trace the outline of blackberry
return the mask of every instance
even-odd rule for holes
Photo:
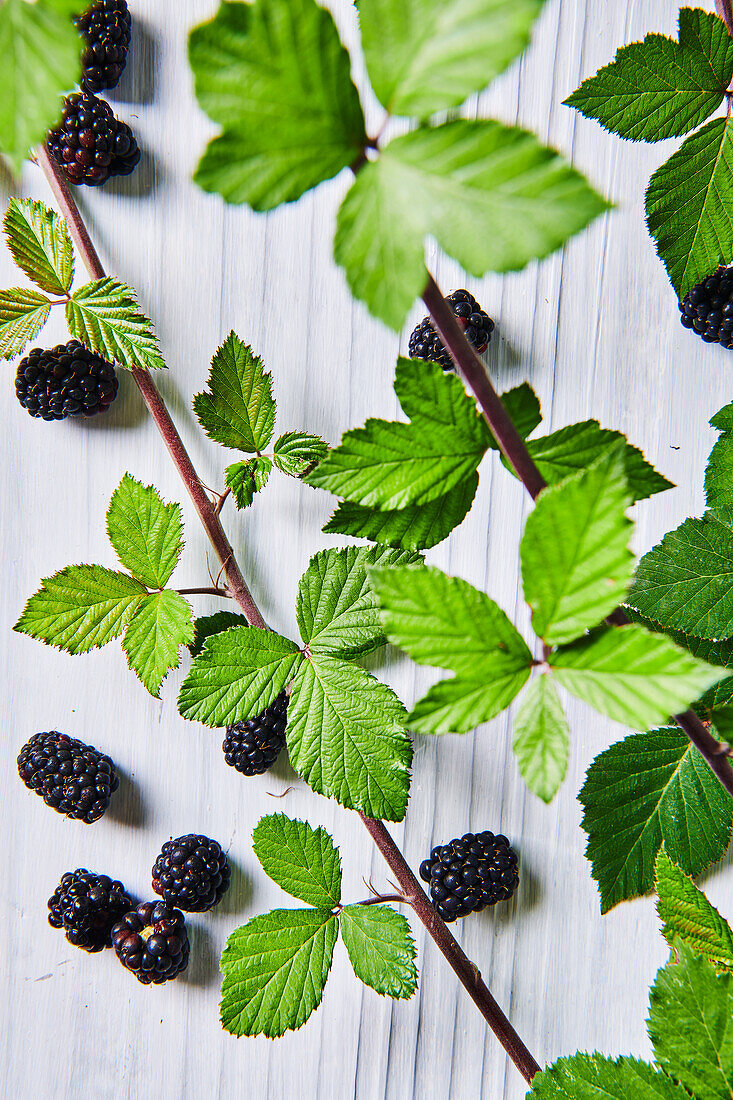
[[[62,169],[67,179],[72,184],[98,186],[113,176],[130,174],[139,161],[141,154],[130,127],[115,118],[108,104],[91,93],[84,92],[71,94],[65,100],[60,122],[47,134],[47,147]]]
[[[733,349],[733,267],[720,267],[717,271],[691,289],[685,297],[678,303],[681,315],[681,321],[684,327],[693,329],[707,343],[717,342],[727,349]]]
[[[92,823],[101,817],[109,806],[111,794],[118,788],[119,782],[112,760],[94,748],[58,732],[52,731],[35,734],[23,747],[17,759],[18,773],[28,789],[36,791],[50,807],[70,818]]]
[[[174,978],[188,966],[190,947],[183,913],[161,902],[148,902],[127,913],[111,930],[111,940],[118,958],[126,968],[132,971],[142,984],[159,984]]]
[[[461,288],[445,298],[459,322],[467,338],[478,354],[482,354],[488,346],[495,324],[467,290]],[[430,317],[425,317],[412,332],[409,342],[409,357],[436,362],[446,371],[453,370],[453,362],[434,327]]]
[[[104,875],[97,875],[83,868],[64,874],[52,897],[48,900],[49,924],[55,928],[63,928],[69,943],[90,952],[96,952],[111,946],[111,929],[132,908],[134,904],[125,891],[123,884]]]
[[[469,833],[443,846],[434,847],[429,858],[422,863],[419,870],[421,878],[430,884],[431,902],[438,913],[447,923],[512,897],[518,885],[517,857],[505,836],[485,831],[478,834]]]
[[[64,419],[68,416],[87,418],[106,411],[116,397],[119,385],[114,366],[75,340],[48,350],[35,348],[18,364],[15,385],[17,399],[30,415],[47,421]]]
[[[211,909],[219,902],[229,886],[230,869],[227,857],[217,842],[204,836],[190,834],[166,842],[152,869],[152,887],[166,902],[188,912],[203,912]]]
[[[82,55],[82,89],[95,94],[101,90],[114,88],[118,83],[126,64],[130,41],[131,19],[126,0],[98,0],[76,18],[75,22],[86,42],[86,47]]]
[[[286,743],[285,733],[288,699],[287,694],[284,690],[270,706],[256,718],[238,722],[228,727],[222,746],[226,762],[242,774],[248,776],[263,774],[273,765]]]

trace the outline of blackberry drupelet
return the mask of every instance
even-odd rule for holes
[[[434,907],[443,920],[449,922],[513,897],[519,881],[517,867],[518,859],[505,836],[485,831],[478,834],[468,834],[453,840],[447,845],[435,847],[429,858],[421,864],[419,873],[422,879],[430,884],[430,897]]]
[[[227,858],[221,847],[216,841],[201,835],[191,834],[166,842],[152,869],[152,887],[166,902],[188,912],[203,912],[211,909],[219,902],[229,886],[231,872]]]
[[[55,928],[63,928],[68,942],[89,952],[96,952],[111,946],[111,929],[134,905],[122,883],[103,875],[97,875],[83,868],[64,874],[52,897],[48,900],[49,924]]]
[[[132,971],[142,984],[159,984],[174,978],[188,966],[190,947],[183,913],[159,901],[140,904],[136,909],[129,912],[112,929],[111,940],[118,958],[126,968]]]
[[[126,64],[130,41],[131,19],[126,0],[98,0],[77,17],[75,21],[86,42],[86,47],[82,55],[82,89],[95,94],[101,90],[114,88],[118,83]]]
[[[226,763],[247,777],[262,774],[272,766],[285,745],[285,738],[288,698],[284,690],[270,706],[256,718],[238,722],[229,726],[222,746]]]
[[[61,120],[47,135],[48,149],[63,170],[68,181],[73,184],[99,186],[112,176],[130,174],[141,158],[140,151],[129,127],[115,118],[108,104],[92,94],[83,92],[70,95],[65,99]]]
[[[15,385],[18,402],[33,416],[48,420],[62,420],[69,416],[87,418],[106,411],[116,397],[119,385],[114,366],[73,339],[67,343],[47,350],[35,348],[18,364]]]
[[[486,350],[495,326],[493,321],[467,290],[461,288],[444,299],[451,307],[472,346],[480,354]],[[409,342],[409,357],[437,362],[445,371],[453,370],[453,363],[448,352],[435,329],[430,317],[425,317],[412,332]]]
[[[119,782],[112,760],[94,748],[58,732],[52,731],[37,734],[24,745],[17,759],[18,773],[28,789],[36,791],[50,807],[70,818],[92,823],[101,817],[109,806],[111,794],[118,788]]]
[[[684,327],[693,329],[706,342],[717,342],[727,349],[733,349],[733,267],[720,267],[716,272],[691,289],[685,297],[678,302],[681,315],[681,321]]]

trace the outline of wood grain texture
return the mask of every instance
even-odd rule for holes
[[[408,1100],[519,1100],[524,1084],[418,924],[415,928],[422,981],[413,1002],[393,1004],[357,984],[340,944],[322,1006],[304,1029],[279,1041],[232,1039],[218,1024],[218,956],[228,932],[251,916],[287,900],[259,869],[251,849],[251,832],[260,815],[279,809],[330,829],[343,852],[346,897],[363,897],[362,875],[386,886],[385,868],[358,819],[303,787],[282,762],[266,777],[247,781],[223,764],[219,734],[179,719],[174,702],[182,673],[169,677],[160,703],[149,698],[128,670],[119,646],[74,659],[10,631],[39,578],[70,562],[114,563],[102,522],[109,497],[126,470],[183,503],[188,547],[176,577],[182,587],[206,584],[206,543],[159,439],[129,379],[104,422],[48,424],[34,422],[17,406],[9,363],[2,389],[0,680],[3,702],[3,843],[0,847],[0,972],[4,1011],[0,1056],[4,1095],[15,1097],[178,1098],[263,1096],[276,1100]],[[131,0],[135,26],[131,64],[112,100],[117,113],[132,124],[147,153],[138,174],[79,197],[106,267],[137,288],[144,308],[156,321],[170,370],[160,384],[203,480],[221,486],[228,455],[196,431],[190,397],[203,387],[211,354],[232,327],[261,354],[273,373],[282,430],[306,427],[335,442],[346,427],[397,411],[390,383],[400,342],[351,301],[329,251],[334,213],[348,181],[341,177],[293,207],[262,217],[197,192],[190,175],[210,128],[193,101],[185,54],[187,29],[213,11],[212,0]],[[637,508],[639,551],[703,503],[702,474],[713,436],[706,422],[730,397],[731,357],[680,328],[672,292],[643,225],[645,180],[673,147],[624,144],[560,105],[563,98],[625,41],[674,28],[678,8],[661,0],[549,0],[528,55],[480,99],[479,112],[526,125],[572,156],[618,207],[562,252],[518,275],[468,284],[498,323],[488,362],[500,389],[528,378],[552,427],[591,416],[626,433],[679,488]],[[510,751],[511,720],[504,716],[469,737],[418,740],[408,822],[394,831],[414,867],[435,842],[485,827],[506,832],[521,851],[522,886],[511,906],[467,920],[457,933],[539,1062],[579,1049],[650,1054],[644,1026],[648,985],[667,954],[650,899],[627,903],[603,919],[586,861],[577,794],[592,756],[623,734],[621,729],[571,700],[572,748],[568,779],[550,808],[526,792]],[[149,869],[164,839],[190,831],[205,831],[228,848],[236,874],[226,901],[210,915],[192,917],[193,959],[185,979],[160,988],[141,988],[111,955],[78,952],[45,923],[45,903],[63,872],[79,865],[120,877],[142,899],[149,895]],[[319,532],[332,507],[327,496],[277,476],[245,516],[226,509],[226,527],[266,619],[278,629],[293,632],[296,583],[311,554],[330,539]],[[473,511],[460,529],[430,555],[432,562],[487,589],[521,625],[529,621],[518,584],[517,545],[528,504],[519,486],[489,455]],[[92,828],[60,818],[21,786],[14,757],[29,735],[55,727],[112,753],[125,777],[109,814]],[[426,688],[431,675],[393,654],[383,672],[408,703]],[[710,898],[725,914],[733,914],[733,878],[728,858],[705,882]],[[453,264],[431,252],[428,259],[445,293],[467,282]],[[344,35],[353,42],[356,18],[348,0],[331,0]],[[22,193],[48,198],[40,172],[28,167]],[[0,252],[2,285],[18,282],[7,251]],[[197,612],[214,610],[211,598],[200,597]],[[57,318],[47,343],[64,336]]]

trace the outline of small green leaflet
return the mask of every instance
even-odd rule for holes
[[[356,976],[379,994],[401,999],[411,997],[417,989],[416,951],[407,920],[388,906],[366,906],[358,904],[344,907],[340,915],[341,934]]]
[[[65,220],[57,213],[40,202],[11,198],[3,222],[6,240],[15,262],[40,289],[54,295],[65,296],[71,288],[74,274],[74,257],[72,245]]]
[[[316,465],[328,452],[328,445],[319,437],[305,432],[290,432],[281,436],[275,443],[273,449],[273,462],[281,472],[291,476],[300,478],[312,467]]]
[[[111,499],[107,515],[107,529],[110,540],[122,564],[140,581],[149,588],[162,589],[168,582],[179,560],[183,548],[181,508],[178,504],[164,504],[154,486],[144,486],[126,473]]]
[[[5,359],[13,359],[23,351],[29,341],[33,340],[42,329],[49,317],[51,302],[46,296],[35,290],[23,288],[12,288],[0,292],[0,356]]]
[[[282,814],[273,814],[260,819],[253,833],[253,845],[256,856],[269,877],[289,894],[317,908],[330,909],[338,906],[341,900],[341,867],[339,854],[329,834],[322,828],[314,829],[304,821],[293,820]]]
[[[615,1061],[598,1054],[579,1053],[559,1060],[534,1077],[528,1097],[538,1097],[542,1100],[629,1100],[691,1100],[688,1091],[646,1063],[630,1057],[622,1057]]]
[[[733,240],[731,210],[733,203],[733,119],[715,118],[687,138],[682,145],[651,177],[646,196],[646,211],[648,227],[678,297],[683,298],[689,290],[722,264],[728,265],[733,258]]]
[[[206,640],[215,634],[221,633],[235,626],[249,627],[249,623],[243,615],[227,611],[221,611],[209,616],[203,616],[196,619],[194,625],[194,638],[189,647],[190,654],[194,659],[202,652]]]
[[[394,389],[403,411],[413,423],[425,430],[450,428],[473,443],[481,442],[486,449],[492,437],[490,430],[481,414],[473,397],[468,395],[461,380],[454,374],[443,370],[439,365],[425,360],[407,358],[400,356],[396,363]]]
[[[710,425],[719,431],[725,433],[733,432],[733,403],[729,403],[718,411],[710,420]]]
[[[531,27],[543,4],[543,0],[514,0],[510,5],[498,0],[408,0],[397,5],[386,0],[357,0],[364,51],[370,80],[380,102],[392,114],[426,118],[435,113],[461,104],[469,95],[484,88],[518,56],[528,44]]]
[[[93,648],[103,646],[122,632],[133,613],[147,594],[144,586],[130,576],[95,565],[77,565],[67,567],[50,577],[43,580],[41,590],[29,599],[23,612],[14,629],[74,654],[84,653]]]
[[[729,925],[692,881],[669,857],[663,846],[658,853],[656,864],[656,875],[657,909],[663,924],[663,934],[673,949],[678,939],[682,941],[698,954],[704,956],[719,970],[733,971],[733,934]]]
[[[179,666],[179,647],[193,642],[194,632],[191,608],[185,599],[176,592],[168,590],[151,594],[142,599],[130,619],[122,643],[129,665],[150,693],[157,698],[164,678],[169,670]]]
[[[65,308],[67,324],[71,335],[108,360],[116,362],[128,369],[157,369],[165,367],[151,321],[140,311],[134,292],[128,286],[111,278],[104,278],[86,284],[75,291]]]
[[[256,493],[266,486],[272,467],[272,459],[265,457],[257,457],[233,464],[226,468],[226,483],[233,493],[238,508],[243,509],[249,506],[252,502]]]
[[[729,527],[733,527],[733,436],[727,432],[717,441],[711,453],[705,475],[705,493],[708,510]]]
[[[659,625],[641,615],[634,609],[626,606],[627,614],[635,621],[639,621],[650,630],[663,632],[679,646],[689,651],[696,657],[712,665],[717,665],[723,668],[733,668],[733,639],[716,642],[686,635],[682,632],[667,628],[663,630]],[[728,706],[733,702],[733,676],[728,676],[714,685],[703,694],[696,705],[698,709],[707,711]]]
[[[566,775],[569,750],[569,726],[556,690],[549,675],[540,675],[531,680],[522,698],[514,719],[512,746],[521,773],[530,790],[547,803],[551,802]]]
[[[711,115],[720,105],[733,76],[733,43],[723,21],[715,15],[698,9],[682,8],[679,17],[679,42],[657,34],[648,34],[644,40],[619,49],[613,62],[585,81],[564,103],[597,120],[606,129],[630,140],[657,141],[689,132]]]
[[[195,29],[190,36],[189,53],[198,101],[209,116],[223,127],[223,134],[211,141],[194,177],[203,190],[219,192],[228,202],[245,202],[257,210],[266,210],[292,200],[356,162],[366,140],[364,121],[357,92],[350,78],[350,58],[340,41],[332,16],[312,0],[257,0],[253,4],[222,3],[215,19]]]
[[[270,374],[265,371],[263,363],[241,339],[232,331],[213,357],[208,382],[209,390],[194,397],[193,407],[201,426],[211,439],[225,446],[251,453],[258,453],[267,448],[272,438],[276,409],[272,393]]]
[[[579,797],[584,809],[583,827],[589,837],[586,853],[601,895],[601,908],[604,913],[623,900],[645,894],[654,888],[654,861],[663,842],[668,855],[688,874],[695,875],[723,856],[730,841],[733,822],[733,802],[701,756],[681,730],[671,728],[630,735],[594,758]]]

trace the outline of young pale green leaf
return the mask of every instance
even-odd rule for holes
[[[435,113],[461,104],[469,95],[484,88],[527,47],[532,25],[545,0],[514,0],[510,5],[498,0],[408,0],[397,5],[386,0],[357,0],[363,45],[370,81],[382,105],[392,114],[426,118]]]
[[[29,341],[35,338],[48,320],[51,304],[47,297],[35,290],[23,288],[11,288],[0,292],[0,358],[13,359],[23,351]]]
[[[194,630],[191,607],[183,597],[176,592],[168,590],[154,593],[142,599],[130,618],[122,643],[130,667],[153,697],[158,698],[162,682],[170,669],[177,668],[180,660],[179,648],[193,642]]]
[[[348,808],[358,810],[374,818],[396,821],[404,819],[409,792],[409,770],[412,758],[412,746],[404,729],[405,709],[391,690],[359,666],[315,653],[311,659],[302,663],[295,678],[288,707],[287,745],[291,764],[302,778],[318,793],[334,798]]]
[[[68,566],[42,582],[42,588],[29,599],[14,629],[74,654],[79,654],[104,645],[121,634],[133,613],[147,594],[144,586],[130,576],[95,565]]]
[[[650,633],[638,624],[620,627],[609,627],[553,653],[548,660],[558,683],[571,693],[609,717],[633,728],[643,730],[668,719],[669,715],[682,712],[705,691],[723,677],[722,670],[697,659],[664,636]]]
[[[514,720],[512,746],[521,773],[530,790],[548,804],[554,797],[566,775],[569,751],[569,726],[556,690],[550,676],[542,675],[531,680],[522,698]]]
[[[632,620],[640,622],[650,630],[666,634],[679,646],[689,651],[694,656],[710,664],[733,670],[733,639],[718,641],[701,639],[670,628],[663,628],[627,605],[625,610]],[[696,704],[697,708],[706,711],[727,707],[733,702],[733,676],[729,675],[714,685],[704,693]]]
[[[687,133],[708,118],[720,105],[733,75],[733,43],[724,22],[714,14],[697,9],[683,8],[679,16],[679,42],[658,34],[650,34],[641,42],[633,43],[618,50],[613,62],[585,81],[565,102],[587,117],[598,120],[604,128],[624,138],[653,142]]]
[[[211,637],[236,626],[249,627],[248,621],[242,614],[226,611],[221,611],[209,616],[203,616],[196,619],[194,623],[194,635],[193,640],[189,647],[189,651],[192,657],[198,657],[203,650],[205,642]]]
[[[340,915],[341,934],[356,976],[379,994],[398,999],[409,999],[416,992],[418,976],[415,964],[416,950],[407,920],[388,906],[367,906],[355,904],[344,908]]]
[[[658,914],[663,923],[662,933],[673,949],[679,939],[698,954],[705,957],[719,970],[733,971],[733,933],[729,925],[692,881],[669,857],[662,846],[657,857],[655,870]]]
[[[157,369],[165,367],[151,321],[140,311],[133,291],[126,285],[111,278],[104,278],[86,284],[77,290],[65,307],[67,324],[71,335],[108,360],[116,362],[128,369]]]
[[[260,456],[230,465],[226,469],[226,484],[232,491],[238,508],[243,509],[250,506],[257,492],[261,490],[267,484],[272,468],[272,459]]]
[[[542,418],[539,400],[527,382],[501,394],[500,399],[519,434],[525,440],[541,422]],[[499,449],[493,435],[489,432],[489,447],[495,450]]]
[[[273,435],[276,407],[272,394],[271,377],[265,370],[262,360],[232,331],[213,357],[208,382],[209,390],[194,397],[193,407],[201,426],[211,439],[225,446],[252,454],[267,449]]]
[[[351,80],[349,56],[340,41],[332,16],[312,0],[257,0],[253,4],[222,3],[215,18],[191,32],[189,54],[198,102],[211,118],[225,128],[222,135],[211,142],[194,176],[203,190],[219,192],[228,202],[245,202],[257,210],[266,210],[292,200],[356,162],[366,138],[359,96]]]
[[[579,637],[588,629],[595,626],[622,601],[633,577],[634,557],[628,547],[632,526],[625,513],[631,501],[624,465],[622,445],[618,444],[585,470],[542,492],[527,520],[520,548],[522,576],[525,598],[532,609],[532,625],[537,635],[549,644],[567,643]]]
[[[670,1077],[679,1082],[698,1100],[729,1100],[733,1092],[733,975],[718,974],[707,960],[697,955],[685,944],[678,941],[675,945],[676,960],[659,971],[650,993],[648,1028],[657,1063]]]
[[[622,1057],[615,1061],[599,1054],[580,1053],[559,1060],[533,1077],[528,1097],[537,1097],[541,1100],[633,1100],[690,1100],[689,1093],[681,1086],[646,1063],[630,1057]]]
[[[449,429],[455,433],[468,444],[486,449],[492,439],[492,435],[473,398],[468,395],[461,380],[455,374],[445,371],[437,364],[419,359],[411,359],[400,356],[396,364],[394,388],[402,409],[415,426],[427,431]]]
[[[237,627],[209,636],[202,652],[195,660],[179,691],[178,706],[180,716],[214,727],[223,727],[231,723],[256,716],[271,705],[290,680],[301,658],[298,648],[293,642],[271,631],[253,627]]]
[[[341,866],[339,853],[330,836],[323,828],[313,829],[307,822],[291,819],[281,813],[266,816],[260,819],[253,833],[253,849],[267,875],[287,893],[317,908],[332,909],[341,903]]]
[[[687,138],[682,145],[651,177],[646,194],[646,212],[648,227],[678,297],[683,298],[689,290],[722,264],[728,265],[733,259],[733,240],[730,210],[733,203],[733,119],[715,118]]]
[[[273,449],[273,462],[281,472],[291,476],[300,478],[312,467],[316,465],[329,451],[328,445],[320,437],[304,432],[289,432],[281,436],[275,443]]]
[[[529,679],[530,667],[507,655],[498,654],[477,677],[466,674],[436,683],[414,706],[408,717],[409,726],[415,733],[430,734],[466,733],[489,721],[508,707]]]
[[[280,909],[255,918],[231,934],[221,958],[223,978],[220,1017],[225,1030],[236,1036],[265,1035],[273,1039],[302,1026],[321,1002],[338,933],[338,920],[329,909],[284,910]]]
[[[358,658],[383,646],[386,642],[376,597],[368,579],[369,567],[420,563],[420,556],[413,553],[383,548],[348,547],[321,551],[312,558],[300,581],[296,607],[296,617],[302,639],[312,652],[349,659]]]
[[[33,145],[44,140],[46,132],[57,121],[61,108],[63,95],[78,82],[81,70],[80,57],[83,44],[77,31],[69,18],[54,0],[37,0],[32,4],[19,0],[6,0],[0,7],[0,56],[4,60],[0,77],[0,150],[17,171]]]
[[[584,812],[582,825],[589,838],[586,853],[600,891],[602,912],[606,912],[621,901],[647,893],[654,888],[654,861],[663,842],[669,856],[687,873],[695,875],[723,856],[730,842],[733,819],[733,801],[681,729],[667,728],[629,736],[594,758],[579,796]]]
[[[122,564],[140,581],[149,588],[163,588],[170,578],[179,560],[183,548],[181,508],[177,503],[164,504],[154,486],[145,486],[126,473],[111,499],[107,514],[107,529],[109,538]]]
[[[72,245],[65,219],[41,202],[11,198],[3,222],[6,240],[15,262],[36,285],[50,294],[65,296],[72,286],[74,273],[74,257]]]

